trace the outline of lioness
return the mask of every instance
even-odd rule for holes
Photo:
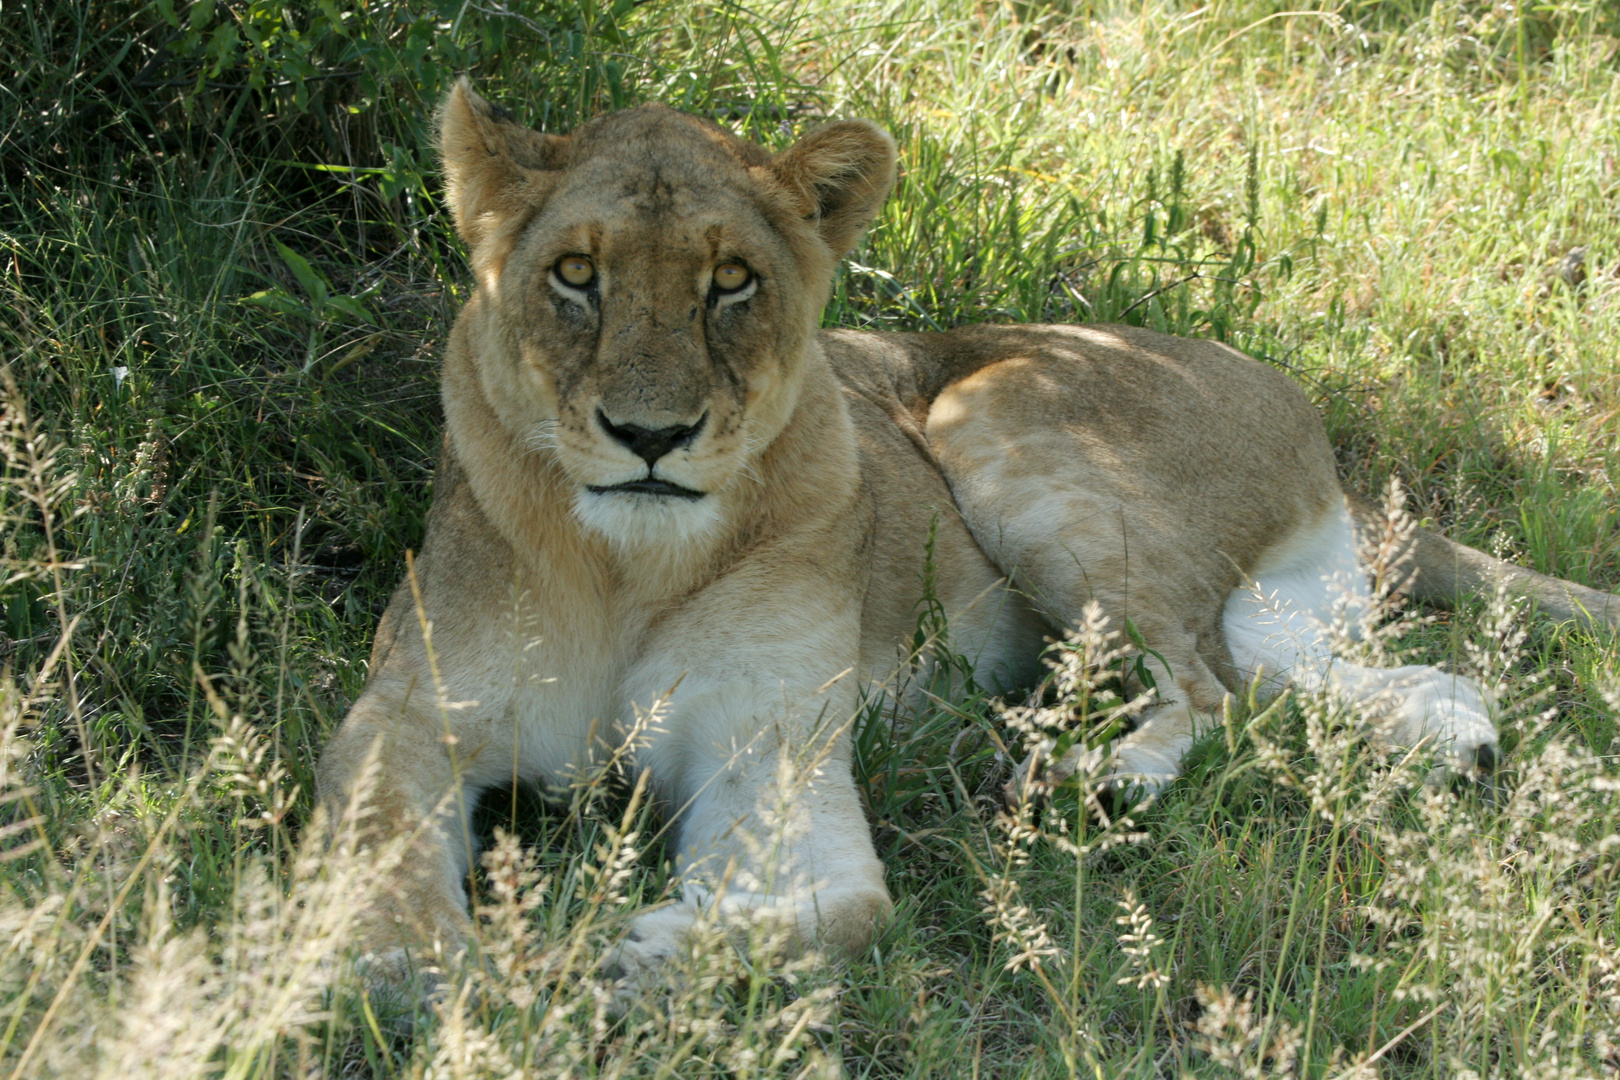
[[[1158,702],[1113,750],[1117,774],[1152,788],[1172,778],[1202,716],[1261,673],[1336,689],[1375,712],[1398,741],[1429,740],[1459,770],[1491,767],[1497,739],[1478,685],[1430,666],[1375,670],[1333,658],[1327,624],[1368,598],[1352,528],[1359,504],[1342,492],[1320,417],[1288,377],[1223,345],[1119,326],[976,326],[933,335],[818,331],[836,265],[880,208],[896,174],[893,141],[867,121],[833,122],[775,155],[708,122],[654,104],[598,118],[567,137],[530,131],[462,84],[442,104],[439,133],[449,209],[468,248],[477,287],[452,330],[442,372],[446,431],[424,549],[378,626],[367,687],[323,754],[319,794],[341,804],[375,754],[373,805],[383,833],[414,835],[413,849],[366,923],[364,946],[384,970],[429,943],[453,950],[467,938],[468,815],[482,790],[518,777],[561,785],[658,698],[668,702],[632,755],[677,823],[685,900],[641,914],[616,961],[625,974],[649,973],[673,953],[703,902],[785,921],[797,942],[857,953],[892,909],[852,777],[848,725],[862,693],[888,688],[916,625],[928,534],[954,647],[974,661],[980,682],[1012,688],[1037,682],[1041,645],[1094,599],[1119,623],[1128,615],[1147,642]],[[1613,596],[1518,569],[1427,532],[1413,542],[1418,598],[1443,601],[1503,577],[1558,619],[1610,620],[1620,609]],[[781,765],[809,748],[819,760],[809,776]]]

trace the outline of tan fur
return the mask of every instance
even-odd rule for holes
[[[384,970],[436,946],[454,952],[466,938],[467,814],[479,791],[517,779],[561,786],[624,737],[638,712],[664,699],[663,715],[632,755],[678,823],[686,900],[643,915],[615,961],[626,975],[656,970],[703,907],[781,922],[795,947],[814,941],[845,952],[862,950],[891,907],[850,772],[848,725],[864,688],[897,689],[923,596],[924,540],[934,532],[937,577],[955,648],[975,659],[981,679],[1013,688],[1035,679],[1040,642],[1094,597],[1117,621],[1129,617],[1164,660],[1160,707],[1122,747],[1120,769],[1157,782],[1170,775],[1198,717],[1275,653],[1249,643],[1234,660],[1229,605],[1251,575],[1292,572],[1289,543],[1331,547],[1345,512],[1326,438],[1310,402],[1286,377],[1223,346],[1122,327],[974,327],[934,336],[816,331],[835,265],[877,211],[895,176],[893,143],[866,122],[834,123],[775,156],[706,122],[653,105],[604,117],[565,137],[530,132],[496,112],[461,83],[440,113],[447,196],[478,285],[449,338],[442,377],[447,431],[425,546],[378,628],[368,686],[323,754],[318,781],[324,801],[348,798],[370,754],[379,761],[374,820],[380,835],[414,835],[415,851],[369,917],[364,944]],[[1439,591],[1505,572],[1499,562],[1427,535],[1418,542],[1419,566],[1464,566]],[[1495,738],[1477,719],[1432,721],[1410,692],[1406,734],[1486,748]],[[1558,615],[1608,597],[1513,570]],[[598,274],[588,290],[571,288],[552,271],[564,255],[589,257]],[[747,295],[717,294],[708,275],[729,260],[753,272]],[[686,432],[649,465],[624,432]]]

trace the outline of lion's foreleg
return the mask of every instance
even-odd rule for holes
[[[610,967],[632,980],[691,950],[705,931],[733,938],[749,937],[772,953],[789,956],[814,947],[845,955],[864,950],[892,907],[852,775],[848,731],[856,703],[851,674],[818,687],[808,682],[766,684],[688,677],[672,697],[667,722],[637,759],[651,769],[660,795],[676,821],[681,899],[639,917]]]
[[[865,948],[876,925],[887,917],[890,905],[882,867],[873,850],[868,827],[852,777],[847,744],[841,733],[820,732],[795,745],[785,741],[743,761],[718,763],[711,779],[696,790],[681,817],[680,870],[700,902],[709,891],[736,914],[753,911],[785,936],[782,945],[789,951],[820,945],[845,954]]]
[[[465,888],[471,855],[468,816],[478,789],[460,774],[442,725],[402,707],[391,708],[380,695],[368,693],[358,701],[321,757],[316,792],[326,813],[332,851],[393,849],[360,922],[358,945],[369,975],[398,982],[424,969],[453,960],[465,948],[469,931]]]

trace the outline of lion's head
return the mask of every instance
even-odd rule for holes
[[[890,137],[868,122],[846,121],[824,126],[777,155],[703,120],[654,104],[598,118],[565,137],[532,131],[482,99],[462,80],[440,110],[440,139],[449,205],[478,280],[477,317],[467,330],[485,395],[504,425],[527,444],[552,454],[575,490],[575,512],[587,526],[623,543],[700,535],[716,522],[715,496],[740,482],[753,458],[781,432],[795,410],[808,351],[835,265],[878,210],[894,179],[895,155]]]

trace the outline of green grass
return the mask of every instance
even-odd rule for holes
[[[1476,669],[1503,691],[1506,763],[1497,793],[1428,788],[1366,749],[1314,704],[1238,711],[1195,749],[1185,779],[1135,817],[1132,839],[1075,856],[1047,838],[1018,847],[994,821],[1016,738],[973,693],[921,716],[868,716],[857,734],[862,781],[899,914],[868,956],[847,966],[752,974],[721,957],[723,980],[610,1026],[589,997],[589,971],[622,919],[593,873],[624,828],[657,830],[627,790],[607,785],[550,805],[527,793],[486,801],[479,828],[514,830],[531,849],[533,876],[507,858],[482,878],[487,954],[509,965],[476,996],[427,1012],[369,998],[312,959],[336,937],[359,863],[320,873],[299,858],[318,749],[362,686],[371,628],[421,531],[437,447],[436,358],[469,279],[437,198],[427,131],[434,101],[460,69],[520,116],[559,131],[598,111],[653,98],[719,117],[776,146],[823,116],[868,115],[895,132],[903,159],[897,194],[839,277],[827,325],[916,329],[978,321],[1122,321],[1224,340],[1292,371],[1320,405],[1347,481],[1373,493],[1398,476],[1416,514],[1465,542],[1603,589],[1620,586],[1615,484],[1620,380],[1620,16],[1605,0],[1559,0],[1524,10],[1484,0],[885,2],[727,5],[548,2],[277,7],[240,0],[175,12],[131,4],[25,5],[0,20],[0,356],[6,375],[0,595],[0,1075],[559,1075],[795,1075],[836,1069],[862,1077],[1226,1074],[1246,1067],[1339,1077],[1362,1056],[1386,1076],[1611,1075],[1620,1064],[1614,751],[1620,680],[1613,641],[1531,622],[1520,646],[1486,601],[1401,635],[1417,657]],[[1021,970],[984,915],[984,891],[1011,884],[1058,951]],[[657,898],[666,874],[654,839],[618,892]],[[1137,962],[1122,949],[1127,889],[1158,939]],[[1041,818],[1046,835],[1084,819],[1060,804]]]

